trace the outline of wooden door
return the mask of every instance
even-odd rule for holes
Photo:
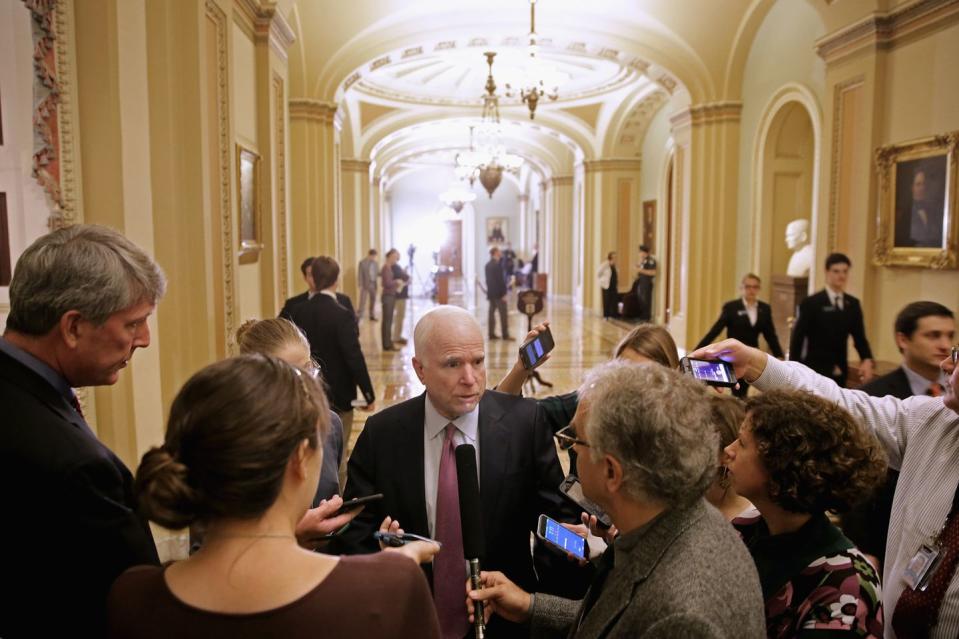
[[[445,221],[446,229],[446,238],[439,251],[439,263],[442,265],[451,266],[453,270],[451,275],[459,277],[462,276],[462,220],[449,220]]]

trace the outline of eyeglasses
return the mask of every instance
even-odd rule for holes
[[[571,449],[574,445],[578,444],[582,446],[589,447],[589,443],[577,438],[575,429],[571,425],[562,429],[554,434],[560,449],[565,451]]]
[[[312,358],[303,369],[314,379],[319,379],[321,375],[321,365],[314,360]]]
[[[959,345],[952,346],[951,355],[951,361],[953,366],[956,366],[959,361]]]

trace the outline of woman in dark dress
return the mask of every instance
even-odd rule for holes
[[[322,441],[329,428],[329,408],[319,383],[307,371],[265,355],[246,355],[212,364],[194,375],[180,390],[171,407],[165,441],[145,454],[136,475],[135,492],[139,505],[150,520],[170,529],[181,529],[198,521],[205,523],[204,545],[188,559],[163,567],[143,566],[130,569],[115,581],[107,604],[111,637],[378,637],[439,637],[438,622],[427,582],[417,564],[402,554],[383,552],[372,555],[339,558],[314,552],[299,545],[295,530],[315,495],[323,454]],[[436,553],[436,545],[418,541],[421,560]]]

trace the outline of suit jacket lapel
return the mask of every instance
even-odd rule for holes
[[[500,493],[503,488],[503,482],[507,462],[511,457],[509,448],[511,439],[501,420],[504,414],[502,408],[491,393],[485,392],[479,404],[479,435],[480,457],[479,483],[483,517],[485,521],[494,521]]]
[[[408,472],[401,473],[397,479],[403,484],[397,494],[402,495],[405,502],[405,510],[410,515],[409,520],[399,519],[404,529],[415,534],[429,535],[429,527],[426,508],[424,465],[425,392],[410,404],[410,412],[397,425],[397,436],[393,441],[394,451],[398,459],[405,460],[408,465]]]

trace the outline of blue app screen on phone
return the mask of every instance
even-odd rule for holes
[[[585,558],[585,539],[567,529],[551,518],[546,518],[545,538],[555,545],[569,553],[581,558]]]

